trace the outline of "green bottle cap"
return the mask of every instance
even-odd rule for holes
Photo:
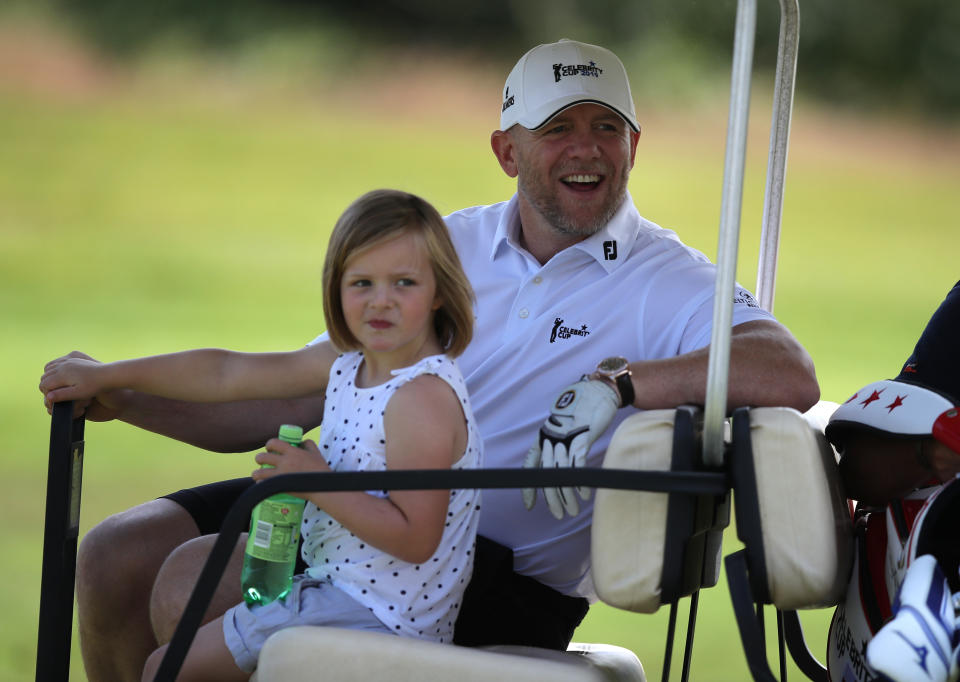
[[[279,438],[284,441],[293,444],[299,444],[303,438],[303,430],[300,426],[285,424],[280,426],[279,433]]]

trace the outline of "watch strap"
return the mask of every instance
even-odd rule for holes
[[[630,372],[627,371],[618,375],[615,379],[621,401],[620,407],[632,405],[635,399],[635,393]]]

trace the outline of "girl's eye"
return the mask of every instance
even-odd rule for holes
[[[359,288],[366,287],[370,286],[370,281],[366,279],[358,279],[351,282],[349,286]]]
[[[413,279],[407,278],[402,278],[397,281],[398,286],[405,287],[413,286],[417,283]]]

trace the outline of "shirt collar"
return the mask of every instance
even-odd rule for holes
[[[508,247],[522,254],[527,252],[519,245],[519,234],[520,222],[518,204],[518,194],[515,193],[507,203],[505,208],[501,213],[494,237],[490,254],[491,260],[495,260]]]
[[[609,272],[615,270],[618,265],[626,260],[640,230],[640,221],[631,196],[628,191],[623,202],[610,221],[600,230],[586,239],[572,246],[566,250],[576,249],[588,255]],[[490,255],[491,260],[495,260],[508,247],[530,258],[519,242],[520,222],[518,204],[518,195],[514,194],[501,214],[494,237]]]

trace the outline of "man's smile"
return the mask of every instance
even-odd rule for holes
[[[561,182],[570,188],[582,191],[590,190],[596,188],[603,180],[604,176],[597,174],[591,174],[581,173],[567,175],[560,178]]]

